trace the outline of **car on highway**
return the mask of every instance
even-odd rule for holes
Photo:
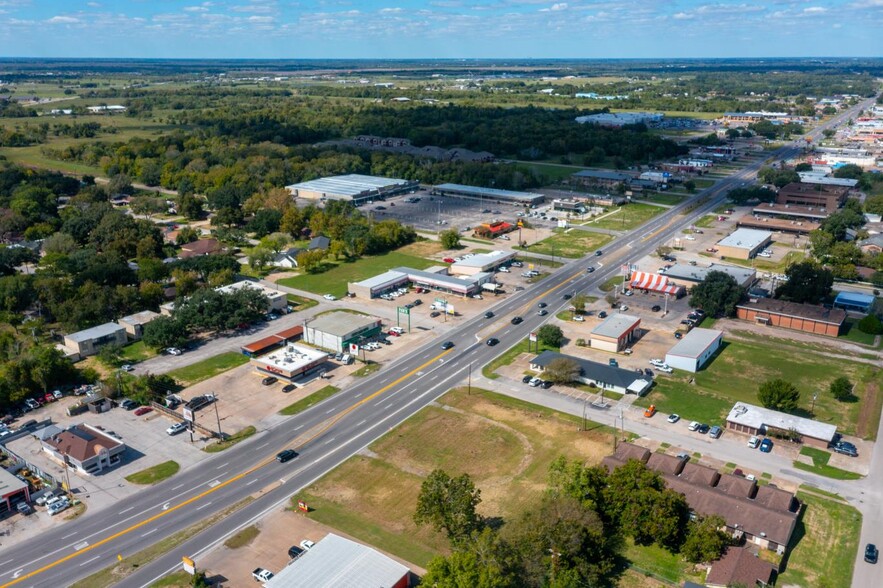
[[[166,433],[171,436],[176,435],[186,430],[188,425],[184,422],[178,422],[171,425],[168,429],[167,427]]]
[[[570,294],[565,294],[562,296],[563,300],[570,300],[572,297],[572,295]]]
[[[603,254],[602,250],[598,250],[593,254],[596,256],[601,256]]]
[[[265,386],[269,386],[278,382],[278,378],[274,376],[267,376],[262,379],[261,383]]]
[[[760,440],[759,438],[755,436],[751,436],[747,442],[747,446],[752,449],[756,449],[759,445],[760,444]]]
[[[654,312],[658,312],[662,310],[660,305],[655,305],[651,307],[651,311]]]
[[[547,304],[543,302],[539,302],[537,306],[542,309],[547,307]]]
[[[864,561],[872,564],[876,564],[878,560],[878,549],[874,544],[868,543],[866,546],[864,554]]]
[[[292,449],[287,449],[282,451],[277,454],[275,460],[281,463],[284,463],[294,458],[298,455],[296,451]]]
[[[768,453],[772,451],[773,446],[773,442],[769,439],[765,438],[761,443],[759,448],[761,452]]]
[[[679,421],[680,420],[680,416],[676,413],[672,413],[666,420],[670,423],[675,423]]]
[[[295,390],[296,386],[294,384],[288,383],[290,384],[286,384],[282,389],[282,393],[289,393]]]
[[[523,320],[522,317],[518,316],[516,316],[511,319],[511,324],[516,325],[517,325],[524,321]]]
[[[544,309],[542,309],[537,312],[537,315],[541,316],[545,316],[549,313]]]
[[[141,416],[150,412],[154,409],[150,408],[152,407],[148,407],[144,406],[146,407],[141,407],[135,410],[133,414],[136,416]]]
[[[596,269],[592,266],[590,266],[586,268],[586,272],[589,273],[593,273],[595,270]]]
[[[441,346],[442,350],[447,350],[453,348],[455,344],[451,341],[445,341]]]
[[[323,294],[323,298],[329,301],[335,301],[336,299],[337,298],[333,295],[329,294],[325,294],[324,296]]]
[[[494,346],[498,344],[499,343],[499,339],[492,337],[488,339],[487,338],[486,345],[490,346]]]
[[[491,311],[487,311],[484,316],[485,316],[485,318],[489,319],[494,317],[494,313]]]

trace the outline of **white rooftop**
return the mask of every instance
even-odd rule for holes
[[[271,300],[281,297],[286,297],[285,293],[268,287],[259,283],[245,280],[220,287],[216,289],[219,292],[230,294],[238,290],[247,289],[251,289],[259,291]]]
[[[374,317],[342,311],[336,311],[318,316],[312,320],[307,325],[307,329],[314,329],[335,336],[343,337],[361,328],[371,326],[377,323],[378,319]]]
[[[691,330],[676,344],[668,351],[669,355],[692,358],[699,358],[702,354],[717,338],[723,334],[722,331],[697,327]]]
[[[0,497],[4,497],[20,491],[27,487],[27,483],[22,481],[13,474],[8,472],[4,468],[0,468]]]
[[[409,180],[354,174],[336,176],[317,179],[286,186],[288,190],[306,190],[342,196],[357,196],[366,192],[410,183]]]
[[[747,249],[754,249],[772,237],[772,232],[746,228],[740,228],[735,231],[717,243],[720,246],[733,247]]]
[[[409,568],[369,547],[333,534],[328,534],[325,538],[294,560],[264,585],[268,588],[390,588],[395,585],[409,572]]]
[[[147,323],[159,316],[159,313],[149,310],[145,310],[118,319],[118,323],[124,322],[133,325],[142,325]]]
[[[610,316],[592,330],[591,334],[595,335],[618,338],[642,319],[638,317],[618,313]]]
[[[314,348],[293,344],[288,344],[283,347],[279,348],[268,354],[257,357],[256,360],[273,367],[290,372],[294,372],[305,366],[329,356],[327,353]]]
[[[123,330],[123,327],[116,323],[110,322],[67,335],[66,337],[78,343],[89,340],[96,339],[110,335]]]
[[[504,262],[514,258],[516,254],[515,252],[497,251],[492,251],[488,253],[475,254],[461,260],[451,265],[452,269],[459,267],[468,267],[472,268],[477,267],[484,267],[491,264]]]
[[[828,441],[832,441],[837,430],[836,426],[745,403],[740,402],[735,405],[728,415],[727,421],[742,424],[754,428],[761,429],[765,426],[785,430],[796,430],[799,434],[818,439]]]

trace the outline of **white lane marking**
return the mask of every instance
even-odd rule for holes
[[[125,509],[119,513],[121,515],[134,509],[134,507],[130,507],[126,509]]]
[[[257,478],[254,479],[246,483],[246,486],[249,486],[259,481],[258,480]]]
[[[328,440],[323,444],[326,445],[327,445],[335,441],[336,437],[332,437],[332,438]]]
[[[74,551],[79,551],[86,548],[89,544],[88,541],[83,541],[73,546]]]
[[[170,490],[176,490],[182,487],[183,487],[184,484],[180,484],[180,485],[174,487]]]
[[[217,471],[217,469],[221,469],[229,465],[229,462],[226,462],[215,468]]]
[[[73,533],[63,536],[62,539],[66,539],[74,536],[78,534],[76,533],[77,532]]]
[[[301,429],[305,426],[304,425],[300,425],[293,430],[296,431]]]
[[[269,442],[267,442],[257,447],[256,449],[260,449],[269,445]]]
[[[360,393],[354,396],[355,398],[359,398],[364,395],[363,394],[363,393]]]
[[[327,413],[325,414],[329,414],[337,410],[339,410],[335,407],[334,407],[325,412]]]
[[[22,574],[24,570],[22,569],[20,569],[18,570],[12,574],[12,578],[14,579],[19,577]]]
[[[208,483],[209,488],[210,487],[213,487],[217,486],[221,483],[220,480],[216,479]]]
[[[78,566],[82,567],[99,559],[100,559],[100,556],[97,556],[93,558],[83,562]]]
[[[200,510],[212,504],[212,503],[210,500],[209,502],[196,508],[196,510]]]
[[[356,425],[357,427],[367,422],[367,419],[365,419],[361,421]]]
[[[168,510],[170,507],[170,502],[165,502],[167,503],[163,504],[162,509],[164,511]]]
[[[142,534],[141,537],[145,537],[159,530],[157,529],[159,528],[155,528]]]

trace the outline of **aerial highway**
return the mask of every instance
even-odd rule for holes
[[[0,588],[12,585],[50,587],[67,585],[206,520],[217,518],[215,523],[187,537],[179,537],[165,554],[116,583],[120,586],[145,586],[181,564],[181,556],[196,556],[230,532],[264,515],[446,392],[466,380],[469,369],[478,369],[535,330],[549,318],[536,315],[537,303],[547,302],[551,316],[567,303],[561,294],[590,290],[621,271],[621,265],[645,256],[680,232],[682,228],[722,203],[729,190],[753,179],[763,162],[759,161],[746,166],[685,203],[673,207],[644,225],[610,242],[602,256],[571,261],[539,283],[506,298],[493,308],[496,317],[492,323],[479,314],[439,339],[413,351],[366,380],[344,390],[308,410],[125,501],[110,506],[63,525],[51,533],[20,543],[3,542],[0,555]],[[852,116],[864,103],[813,130],[812,137]],[[296,460],[281,464],[274,460],[275,453],[290,446],[300,453]],[[799,148],[793,144],[769,153],[770,158],[779,159],[793,155]],[[484,343],[489,336],[497,337],[501,344],[491,348]],[[441,342],[450,339],[455,347],[443,351]],[[517,314],[525,319],[519,326],[509,322]],[[601,265],[593,274],[585,273],[587,265]],[[853,584],[857,586],[880,585],[871,583]]]

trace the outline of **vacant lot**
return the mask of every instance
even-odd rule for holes
[[[446,538],[426,527],[418,527],[411,521],[422,479],[434,469],[441,468],[453,475],[470,474],[482,492],[481,514],[511,518],[526,510],[545,488],[549,464],[560,455],[596,463],[613,448],[607,429],[601,427],[589,432],[578,432],[579,419],[473,388],[470,396],[465,389],[456,389],[440,399],[438,406],[428,407],[372,445],[364,455],[356,456],[307,489],[306,498],[315,511],[310,516],[422,566],[435,554],[447,552]]]
[[[304,290],[318,294],[332,294],[338,297],[342,297],[346,294],[348,282],[360,281],[396,267],[403,266],[418,269],[425,269],[435,264],[433,261],[400,252],[394,251],[382,255],[366,257],[350,262],[325,262],[326,271],[320,273],[306,274],[280,280],[279,284],[293,288]]]
[[[644,406],[654,403],[662,412],[676,412],[687,419],[722,425],[727,414],[737,400],[759,405],[757,394],[759,384],[769,379],[781,378],[794,383],[801,392],[799,416],[809,416],[813,394],[817,393],[814,409],[816,420],[836,424],[843,434],[856,434],[863,398],[870,386],[878,385],[883,375],[871,365],[825,356],[824,351],[836,351],[828,347],[792,345],[786,340],[767,341],[759,338],[755,341],[725,341],[723,349],[706,368],[695,375],[677,370],[672,376],[661,375],[652,393],[635,403]],[[840,375],[846,376],[854,383],[858,402],[840,402],[834,399],[828,391],[829,383]],[[866,433],[875,436],[876,429]]]
[[[168,374],[184,386],[189,386],[210,378],[235,367],[248,363],[248,358],[240,353],[230,351],[220,354],[190,365],[170,371]]]
[[[611,240],[609,235],[594,233],[577,229],[555,229],[553,235],[529,247],[529,252],[569,258],[580,258],[595,251]]]
[[[685,196],[680,194],[662,193],[657,193],[645,197],[641,197],[641,200],[646,200],[648,202],[673,206],[679,204],[684,200]]]
[[[613,230],[627,231],[636,228],[667,209],[649,204],[637,203],[631,203],[620,207],[616,210],[600,219],[585,224],[589,226]]]

